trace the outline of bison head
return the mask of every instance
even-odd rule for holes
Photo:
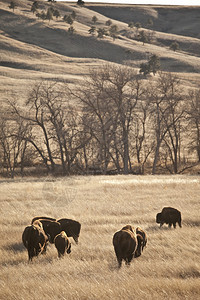
[[[137,234],[137,247],[135,253],[135,257],[139,257],[141,255],[142,251],[143,241],[143,237],[139,234]]]
[[[50,243],[53,243],[54,241],[55,236],[61,232],[61,227],[60,223],[56,222],[57,221],[53,221],[49,223],[46,227],[46,232],[48,236]]]
[[[68,246],[67,253],[70,254],[71,252],[71,243],[69,243],[69,248]]]
[[[161,223],[162,220],[161,215],[162,217],[161,213],[158,213],[156,216],[156,223]]]

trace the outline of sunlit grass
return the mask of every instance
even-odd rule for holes
[[[199,220],[200,180],[198,176],[100,176],[94,177],[86,177],[54,178],[16,180],[8,182],[4,181],[0,182],[1,204],[0,262],[1,266],[0,299],[25,299],[29,300],[41,298],[50,299],[190,299],[197,299],[199,295],[200,264],[199,259],[200,240],[198,239],[200,224]],[[72,218],[81,222],[82,226],[78,246],[72,241],[72,253],[58,260],[55,245],[49,245],[46,255],[42,255],[34,259],[32,263],[28,263],[28,255],[20,240],[23,230],[31,221],[32,217],[37,215],[45,215],[59,218],[63,217]],[[146,230],[148,237],[148,243],[141,257],[133,260],[130,267],[122,266],[121,270],[117,270],[117,263],[112,243],[113,233],[126,224],[139,225]],[[155,222],[155,216],[163,207],[168,205],[181,209],[184,227],[170,230],[166,225],[161,230]]]

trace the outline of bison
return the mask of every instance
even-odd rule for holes
[[[59,258],[63,256],[64,256],[65,252],[69,253],[67,254],[71,253],[71,243],[70,243],[66,233],[63,231],[57,235],[56,236],[54,240],[55,246],[58,252],[58,256]]]
[[[136,230],[136,234],[139,234],[142,238],[142,252],[147,243],[147,235],[145,231],[139,227],[137,227]]]
[[[22,240],[25,247],[27,248],[28,252],[28,256],[29,260],[32,260],[34,256],[38,256],[40,252],[41,253],[42,253],[46,251],[46,246],[48,241],[48,237],[46,235],[44,231],[41,227],[34,225],[30,225],[25,228],[23,233],[22,236]]]
[[[78,240],[80,232],[81,226],[82,225],[78,222],[74,220],[63,218],[62,219],[58,219],[57,222],[58,222],[62,225],[61,226],[63,232],[64,230],[68,237],[73,237],[74,241],[78,244]]]
[[[170,207],[164,207],[161,212],[156,215],[156,223],[160,223],[160,228],[164,223],[168,224],[169,227],[171,227],[173,223],[173,226],[175,229],[176,227],[176,223],[178,223],[179,227],[183,227],[181,225],[181,212],[178,210],[174,208]]]
[[[142,239],[142,237],[138,234],[137,236],[136,233],[131,225],[126,225],[124,228],[119,231],[116,232],[113,237],[113,244],[118,263],[118,266],[120,269],[122,262],[123,259],[127,265],[130,265],[130,263],[133,257],[137,257],[141,255]]]

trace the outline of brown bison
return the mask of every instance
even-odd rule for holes
[[[142,237],[138,234],[137,236],[131,225],[126,225],[124,228],[119,231],[116,232],[113,237],[113,244],[118,263],[118,266],[120,269],[122,262],[123,259],[127,265],[129,265],[133,257],[137,257],[141,255],[142,239]]]
[[[46,217],[42,216],[44,217],[40,217],[36,216],[38,217],[34,217],[31,222],[32,225],[36,220],[38,220],[42,219],[43,220],[56,221],[56,219],[51,217]]]
[[[137,227],[136,230],[136,234],[139,234],[142,238],[142,252],[147,243],[147,235],[145,231],[139,227]]]
[[[63,256],[64,256],[65,252],[65,250],[68,254],[71,253],[71,243],[70,243],[66,233],[63,231],[57,235],[56,236],[54,240],[55,246],[58,252],[58,256],[59,258]]]
[[[28,256],[29,260],[32,260],[33,257],[39,255],[39,253],[44,253],[42,252],[46,251],[46,247],[48,240],[48,239],[43,229],[38,226],[32,225],[30,225],[25,228],[23,233],[22,236],[22,240],[25,247],[27,248],[28,252]]]
[[[164,207],[161,212],[156,215],[156,223],[160,223],[160,228],[164,223],[168,224],[169,227],[171,227],[173,223],[173,226],[175,229],[176,227],[176,223],[178,223],[179,227],[183,227],[181,225],[181,212],[178,210],[174,208],[170,207]]]
[[[64,218],[62,219],[57,220],[61,225],[62,230],[63,232],[64,230],[68,237],[73,237],[74,241],[78,244],[78,240],[80,232],[81,226],[82,225],[78,222],[74,220]]]

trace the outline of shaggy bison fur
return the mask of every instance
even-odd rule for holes
[[[46,247],[48,240],[48,239],[44,231],[41,227],[34,225],[30,225],[25,228],[23,233],[22,236],[22,240],[25,247],[27,248],[28,252],[28,256],[29,260],[32,260],[34,256],[38,256],[40,252],[41,253],[42,253],[46,251]]]
[[[179,227],[183,227],[181,225],[181,212],[178,210],[174,208],[170,207],[164,207],[161,212],[156,215],[156,223],[160,223],[160,228],[164,223],[168,224],[169,227],[171,227],[173,223],[173,226],[175,229],[176,227],[176,223],[178,223]]]
[[[142,238],[138,233],[138,236],[130,224],[125,226],[121,230],[116,232],[113,237],[113,244],[118,263],[118,266],[120,269],[122,262],[123,259],[127,265],[129,265],[133,257],[137,257],[141,255],[142,239]]]
[[[74,220],[70,219],[63,218],[56,221],[61,224],[61,228],[63,232],[64,230],[68,237],[73,237],[74,241],[78,244],[78,240],[80,232],[81,226],[82,225],[78,222]]]
[[[68,238],[65,232],[63,231],[57,235],[56,236],[54,240],[55,246],[58,252],[58,256],[59,258],[63,256],[64,256],[65,252],[69,253],[67,254],[71,253],[71,243],[70,243]]]

